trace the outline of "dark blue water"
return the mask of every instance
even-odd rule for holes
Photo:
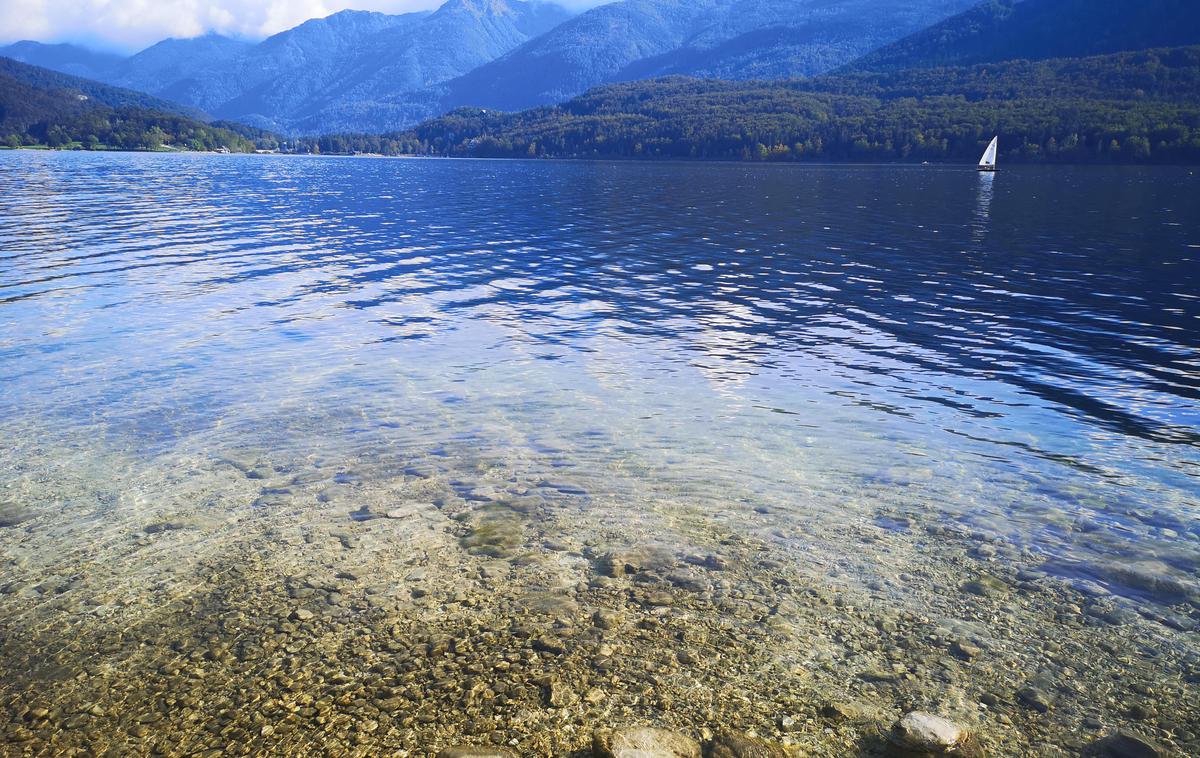
[[[994,176],[944,167],[828,167],[460,161],[0,152],[0,434],[153,455],[166,450],[423,451],[433,458],[468,449],[550,471],[569,470],[595,490],[636,497],[642,479],[671,482],[703,511],[718,512],[729,497],[769,499],[784,518],[872,519],[881,493],[899,510],[987,529],[1085,576],[1097,561],[1164,557],[1186,582],[1196,581],[1200,472],[1200,177],[1180,168],[1011,168]],[[631,461],[638,474],[613,475],[614,465]]]

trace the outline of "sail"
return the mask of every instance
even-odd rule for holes
[[[979,163],[980,166],[995,166],[998,146],[998,135],[990,142]]]

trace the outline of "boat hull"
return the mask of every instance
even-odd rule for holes
[[[976,171],[985,172],[995,172],[997,169],[993,166],[979,166]]]

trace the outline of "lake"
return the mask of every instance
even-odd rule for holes
[[[879,732],[913,707],[942,714],[970,728],[994,755],[1068,755],[1121,728],[1173,752],[1200,755],[1200,182],[1188,168],[1014,167],[989,176],[959,167],[460,161],[0,151],[0,701],[10,714],[0,736],[25,753],[428,755],[457,744],[506,746],[516,755],[568,755],[587,748],[594,728],[655,723],[699,739],[734,728],[820,756],[873,755],[884,749]]]

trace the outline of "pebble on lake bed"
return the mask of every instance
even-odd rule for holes
[[[971,733],[964,727],[939,715],[918,711],[914,711],[906,714],[893,725],[888,739],[897,754],[913,756],[931,756],[942,755],[981,756],[982,752],[974,742]]]
[[[1121,730],[1093,744],[1085,754],[1099,758],[1160,758],[1166,755],[1166,751],[1150,740],[1127,730]]]
[[[709,758],[789,758],[789,753],[779,745],[744,734],[736,732],[721,732],[713,739],[708,751]]]
[[[685,736],[663,729],[648,727],[632,727],[613,730],[601,730],[594,732],[592,746],[594,758],[701,758],[701,749],[699,743]]]
[[[36,514],[30,510],[14,503],[8,502],[0,502],[0,528],[5,527],[14,527],[34,518]]]

